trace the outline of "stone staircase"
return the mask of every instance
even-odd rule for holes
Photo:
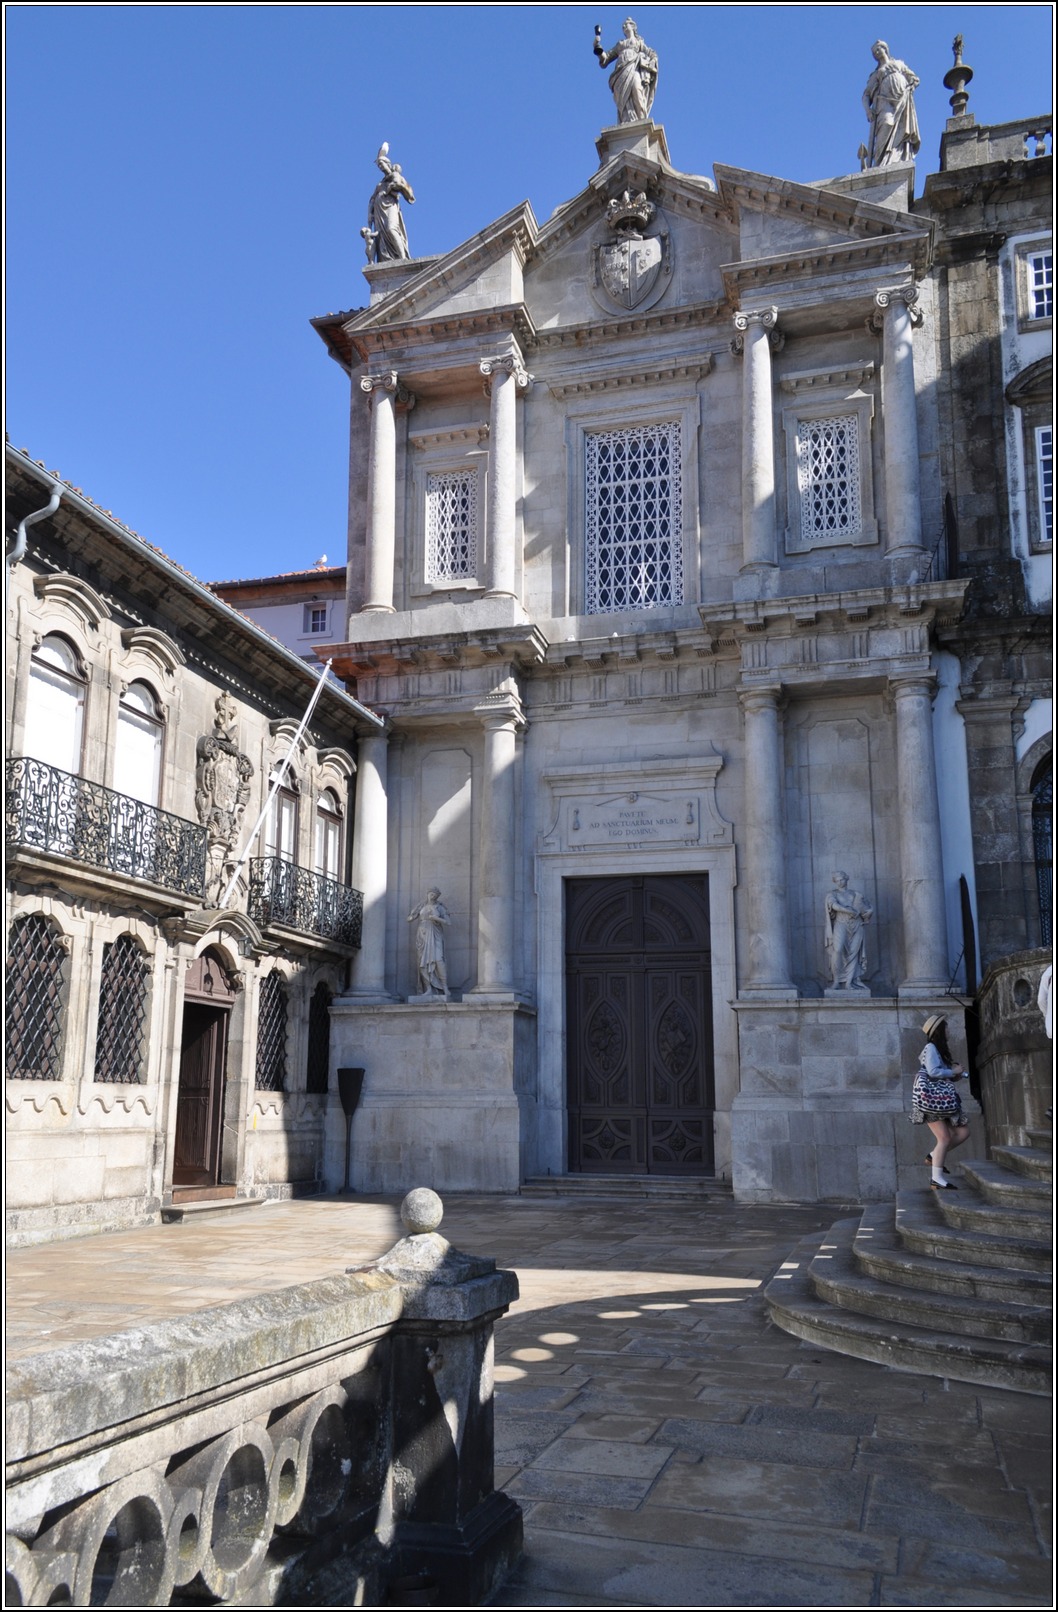
[[[772,1319],[779,1327],[815,1345],[899,1369],[1040,1394],[1051,1393],[1052,1133],[1028,1131],[1023,1146],[994,1147],[991,1161],[969,1161],[957,1171],[959,1192],[923,1190],[899,1193],[894,1204],[866,1206],[859,1219],[839,1220],[828,1232],[803,1239],[764,1291]]]

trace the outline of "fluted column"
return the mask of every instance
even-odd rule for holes
[[[509,996],[514,993],[515,975],[514,941],[515,931],[516,822],[515,770],[518,732],[526,725],[519,700],[512,694],[475,707],[485,729],[479,868],[477,993]]]
[[[948,981],[948,956],[939,805],[931,709],[935,683],[933,673],[910,673],[889,679],[895,708],[905,979],[900,989],[915,992],[944,989]]]
[[[401,384],[395,370],[361,377],[360,389],[371,397],[371,421],[368,472],[368,503],[365,599],[362,610],[393,612],[394,559],[396,536],[396,412],[398,404],[406,409],[414,406],[414,398]]]
[[[873,328],[882,327],[882,396],[884,425],[887,558],[919,555],[922,549],[922,528],[919,451],[913,345],[913,329],[923,318],[916,306],[918,293],[914,286],[879,290],[874,300],[880,312],[873,317]]]
[[[527,389],[531,379],[517,356],[511,354],[482,360],[479,366],[490,401],[489,475],[486,538],[486,595],[514,596],[516,568],[516,489],[517,485],[516,396]]]
[[[745,832],[741,876],[745,886],[749,935],[748,971],[741,990],[796,994],[790,979],[785,866],[785,840],[782,787],[784,766],[781,717],[782,687],[775,683],[743,690],[739,695],[744,715],[745,753]]]
[[[388,831],[387,787],[388,732],[360,738],[358,746],[354,835],[351,883],[363,896],[363,920],[361,948],[355,962],[352,995],[373,997],[386,996],[385,974],[387,947],[386,911]]]
[[[775,306],[756,311],[739,311],[734,317],[736,335],[731,346],[743,356],[742,481],[743,569],[777,565],[771,354],[773,346],[781,346],[781,337],[776,328],[778,312]]]

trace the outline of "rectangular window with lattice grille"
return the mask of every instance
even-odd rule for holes
[[[680,421],[586,434],[585,497],[586,554],[585,609],[588,614],[672,606],[683,602],[681,438]]]
[[[131,935],[121,935],[115,942],[104,945],[100,985],[94,1077],[95,1081],[129,1084],[143,1083],[145,1077],[150,966],[146,956]]]
[[[255,1085],[258,1089],[280,1091],[285,1089],[287,1062],[287,995],[285,983],[278,971],[273,970],[262,980],[259,1003],[255,1077]]]
[[[801,532],[803,538],[837,541],[859,535],[861,510],[858,420],[855,414],[825,419],[799,419],[797,423],[797,470],[801,509]]]
[[[433,584],[471,581],[476,577],[478,564],[478,475],[476,470],[431,473],[427,477],[426,581]]]

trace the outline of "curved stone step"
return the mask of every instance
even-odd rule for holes
[[[904,1246],[896,1233],[896,1217],[893,1203],[865,1208],[853,1247],[853,1254],[858,1270],[879,1280],[898,1286],[994,1302],[1049,1309],[1051,1293],[1050,1275],[1041,1271],[1003,1269],[916,1253]]]
[[[984,1299],[890,1285],[858,1270],[853,1248],[860,1231],[855,1222],[843,1222],[833,1228],[809,1264],[809,1285],[817,1297],[846,1311],[891,1322],[983,1340],[1003,1339],[1015,1343],[1049,1343],[1051,1311],[1037,1306],[1020,1306]]]
[[[1020,1344],[998,1339],[976,1339],[875,1318],[851,1314],[826,1303],[813,1294],[807,1272],[813,1255],[834,1232],[803,1241],[764,1289],[770,1316],[777,1326],[811,1344],[896,1369],[1044,1395],[1050,1394],[1051,1350],[1041,1344]]]
[[[992,1157],[996,1162],[1019,1175],[1035,1180],[1051,1182],[1053,1178],[1053,1158],[1050,1150],[1032,1146],[995,1145],[992,1149]]]
[[[948,1213],[951,1203],[959,1194],[924,1190],[898,1193],[896,1204],[896,1230],[901,1242],[913,1252],[936,1258],[964,1263],[1042,1272],[1050,1272],[1052,1259],[1051,1240],[1039,1236],[1039,1217],[1034,1217],[1034,1234],[1001,1234],[958,1223]]]
[[[1008,1207],[989,1203],[965,1185],[958,1191],[930,1191],[939,1213],[948,1225],[984,1235],[997,1236],[1029,1241],[1050,1246],[1052,1235],[1050,1216],[1036,1209]]]
[[[1050,1183],[1019,1174],[998,1160],[975,1160],[965,1161],[961,1166],[961,1176],[968,1181],[987,1203],[1005,1207],[1035,1210],[1050,1218],[1052,1196]]]
[[[1024,1127],[1023,1132],[1027,1145],[1031,1147],[1043,1150],[1053,1155],[1053,1130],[1049,1128]]]

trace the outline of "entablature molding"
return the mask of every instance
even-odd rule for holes
[[[340,677],[399,674],[410,670],[443,670],[463,666],[474,667],[505,662],[521,667],[531,667],[543,662],[548,647],[547,641],[534,626],[517,629],[494,628],[449,635],[397,640],[382,640],[368,644],[351,643],[333,646],[335,669]]]
[[[831,389],[846,390],[865,386],[874,378],[876,367],[872,360],[851,365],[824,367],[809,371],[788,372],[779,377],[778,383],[781,391],[798,396]]]
[[[558,400],[599,393],[654,385],[687,382],[694,384],[712,372],[715,365],[715,357],[710,351],[698,356],[694,362],[664,363],[635,370],[615,370],[612,365],[593,371],[582,367],[568,378],[556,377],[547,382],[548,390]]]
[[[858,280],[865,275],[889,279],[902,269],[918,281],[928,272],[932,256],[932,231],[932,227],[922,232],[889,235],[878,239],[837,242],[831,245],[800,248],[791,252],[721,265],[725,290],[733,305],[773,295],[779,286],[788,286],[787,295],[792,298],[805,295],[814,282],[831,276],[838,296],[851,275],[857,276],[851,283],[853,291],[858,290]]]
[[[926,583],[740,601],[723,604],[702,604],[698,611],[706,631],[719,642],[737,642],[747,635],[788,635],[807,622],[832,630],[869,623],[874,627],[886,625],[904,627],[908,621],[919,623],[931,630],[952,624],[959,619],[970,578],[955,578]]]
[[[679,332],[706,326],[721,326],[727,315],[727,304],[722,299],[709,302],[656,310],[552,329],[539,332],[535,344],[538,352],[543,353],[555,349],[576,349],[581,352],[585,346],[595,341],[602,343],[641,335],[653,339],[666,332]],[[726,331],[718,329],[719,346],[726,344]]]
[[[369,363],[400,353],[403,364],[414,366],[417,358],[424,361],[428,353],[432,364],[439,363],[438,352],[453,347],[473,351],[475,363],[489,345],[495,346],[498,337],[506,336],[514,339],[524,348],[535,346],[537,335],[530,312],[524,303],[445,314],[360,330],[350,328],[353,322],[342,328],[350,364]]]

